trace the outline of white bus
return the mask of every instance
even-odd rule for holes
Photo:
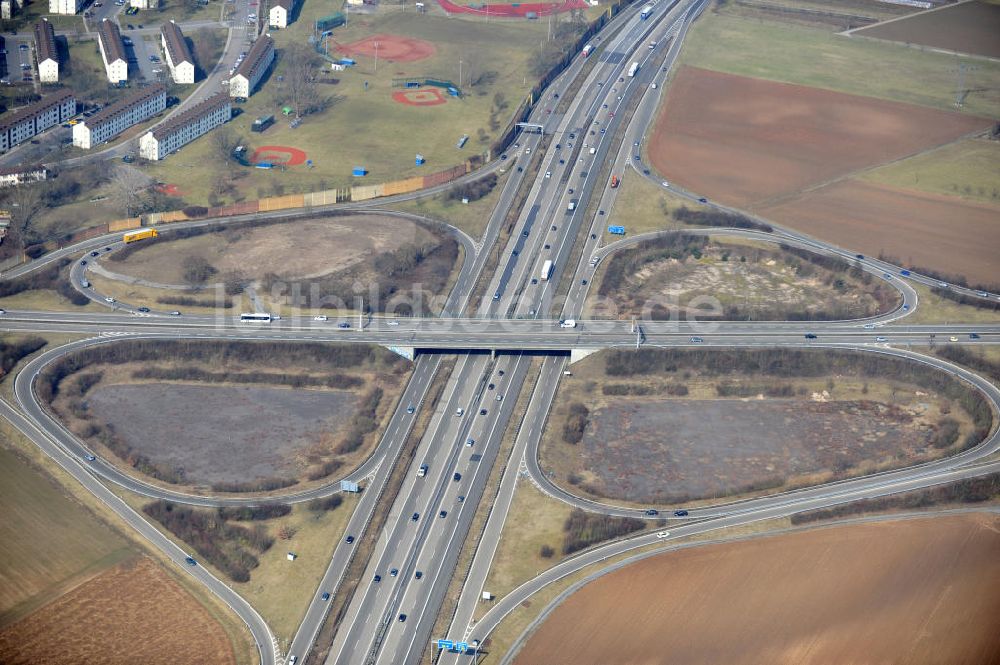
[[[272,315],[269,313],[241,313],[240,318],[241,322],[253,322],[270,323],[272,320]]]
[[[545,281],[550,278],[553,266],[552,260],[546,260],[543,264],[541,271],[540,280]]]
[[[639,62],[633,62],[630,67],[627,74],[630,77],[634,77],[639,69]]]
[[[654,5],[650,4],[641,9],[640,16],[641,20],[645,20],[649,18],[654,10]]]

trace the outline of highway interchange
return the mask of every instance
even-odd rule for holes
[[[610,23],[590,71],[581,57],[544,92],[549,102],[538,104],[530,121],[545,125],[545,135],[522,133],[515,163],[524,167],[543,150],[539,173],[513,168],[480,241],[460,237],[467,258],[440,318],[375,318],[346,330],[306,317],[281,319],[268,324],[247,324],[225,317],[144,315],[127,303],[111,303],[108,313],[6,311],[1,317],[0,331],[80,333],[91,337],[42,353],[25,365],[15,381],[16,406],[0,401],[1,413],[149,541],[226,602],[249,625],[264,664],[308,659],[330,606],[319,594],[340,589],[357,545],[342,540],[335,546],[328,568],[311,601],[291,645],[279,644],[258,612],[203,567],[183,565],[186,555],[114,495],[107,485],[118,485],[142,495],[202,506],[249,504],[255,499],[189,495],[138,478],[99,458],[89,461],[90,451],[45,411],[34,394],[34,380],[45,365],[75,349],[122,339],[252,339],[376,343],[403,351],[438,348],[459,354],[412,459],[400,457],[417,419],[424,411],[430,386],[442,368],[442,356],[418,353],[407,385],[374,453],[346,477],[365,486],[345,533],[362,539],[397,463],[410,465],[381,532],[375,535],[375,550],[345,611],[327,657],[327,663],[417,663],[426,657],[435,638],[482,642],[510,611],[548,584],[609,558],[653,545],[667,548],[678,538],[862,498],[913,489],[996,471],[998,464],[981,462],[1000,448],[996,427],[984,443],[953,457],[919,466],[791,492],[700,508],[668,527],[669,535],[653,532],[599,546],[561,563],[502,598],[477,623],[473,619],[519,478],[526,477],[553,497],[588,510],[617,515],[640,516],[642,508],[604,504],[577,497],[554,485],[538,465],[538,447],[548,411],[570,357],[605,348],[676,346],[846,348],[900,356],[937,367],[975,385],[1000,406],[1000,391],[990,382],[950,363],[902,349],[960,335],[959,342],[984,344],[1000,342],[1000,325],[907,325],[905,320],[920,304],[910,281],[935,286],[936,280],[916,275],[900,276],[900,268],[780,228],[771,233],[715,229],[708,231],[790,244],[850,259],[900,291],[900,307],[872,319],[820,323],[578,320],[576,328],[560,328],[559,319],[578,319],[597,265],[611,252],[630,246],[636,237],[600,247],[603,227],[617,195],[604,168],[645,170],[633,154],[649,127],[662,88],[687,29],[704,6],[704,1],[659,2],[649,21],[640,20],[636,6]],[[492,506],[446,635],[431,634],[455,569],[491,472],[498,461],[504,470]],[[105,247],[118,248],[117,238],[103,237],[83,243],[10,272],[5,277],[23,276],[63,256],[76,257],[71,276],[78,289],[86,273],[80,261]],[[484,272],[521,185],[531,187],[494,274]],[[275,496],[270,500],[299,502],[339,491],[339,482]],[[564,114],[545,114],[580,76],[585,77]],[[509,459],[499,459],[500,442],[512,425],[518,431]],[[531,391],[521,422],[513,421],[515,403],[523,391]],[[473,662],[469,653],[442,653],[438,663]],[[472,292],[482,277],[487,296],[473,312]],[[546,258],[556,263],[552,280],[536,280]],[[633,60],[643,64],[635,78],[624,74]],[[544,354],[536,375],[529,351]],[[82,289],[94,302],[106,305],[101,293]],[[570,284],[565,296],[556,292],[561,280]],[[415,472],[424,463],[429,468],[423,477]]]

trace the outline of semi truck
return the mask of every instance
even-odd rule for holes
[[[645,20],[649,18],[654,10],[654,4],[650,4],[641,9],[640,16],[641,20]]]
[[[594,49],[593,45],[589,44],[588,44],[583,48],[582,53],[584,58],[588,57]]]
[[[154,238],[158,237],[158,232],[156,229],[148,228],[145,228],[125,233],[121,239],[127,244],[149,238]]]
[[[633,62],[630,66],[627,75],[630,77],[634,77],[637,72],[638,72],[639,68],[639,62]]]
[[[547,281],[550,278],[553,266],[552,260],[546,260],[543,264],[541,271],[540,279],[543,281]]]

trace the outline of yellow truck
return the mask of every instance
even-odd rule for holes
[[[126,244],[142,240],[148,238],[154,238],[158,237],[158,230],[150,228],[146,228],[125,233],[122,239]]]

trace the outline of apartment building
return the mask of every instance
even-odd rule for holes
[[[78,13],[82,5],[82,0],[49,0],[49,13],[54,14],[72,15]]]
[[[73,127],[73,144],[79,148],[88,149],[105,142],[116,136],[135,124],[142,122],[166,109],[166,88],[161,83],[140,89],[126,98],[106,107]]]
[[[195,80],[195,62],[181,30],[172,20],[161,27],[161,42],[166,58],[166,62],[173,81],[178,84],[193,84]]]
[[[104,18],[98,26],[98,41],[108,80],[113,84],[119,84],[128,80],[128,61],[124,45],[118,25],[113,21]]]
[[[0,188],[8,187],[46,180],[48,175],[48,171],[46,167],[42,165],[19,165],[8,168],[0,168]]]
[[[55,38],[55,33],[52,24],[44,18],[34,24],[35,54],[37,59],[39,79],[42,83],[56,83],[59,79],[59,56]]]
[[[288,26],[292,19],[292,15],[295,8],[295,0],[272,0],[269,15],[269,26],[273,28],[284,28]]]
[[[251,95],[260,81],[267,72],[274,60],[274,40],[268,35],[263,35],[256,40],[247,56],[239,66],[230,80],[229,91],[231,97],[246,99]]]
[[[75,94],[69,90],[62,90],[25,107],[0,116],[0,153],[5,152],[19,144],[30,139],[50,127],[64,123],[75,115],[77,105]]]
[[[159,7],[159,0],[130,0],[130,6],[141,10],[156,9]]]
[[[230,120],[232,116],[232,100],[225,92],[220,92],[179,114],[142,136],[139,143],[139,153],[141,157],[151,160],[160,160],[190,142]]]

